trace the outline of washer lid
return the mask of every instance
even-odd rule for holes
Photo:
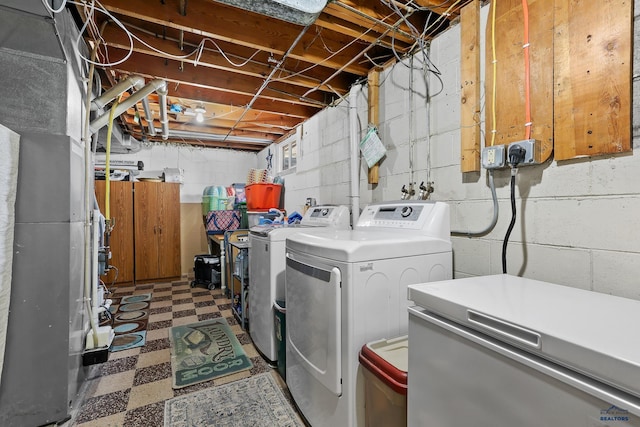
[[[261,225],[255,226],[250,229],[250,234],[260,237],[267,238],[271,241],[284,241],[289,236],[306,230],[310,232],[314,229],[320,229],[326,227],[306,226],[299,224],[280,226],[272,225]]]
[[[315,256],[343,262],[360,262],[438,253],[451,252],[451,242],[423,235],[417,234],[412,230],[401,230],[391,231],[387,230],[365,231],[337,230],[324,229],[308,233],[303,231],[294,235],[287,237],[287,251],[292,250]]]
[[[619,388],[640,397],[640,335],[637,330],[640,323],[640,301],[508,275],[495,275],[409,285],[408,298],[426,310],[577,371]]]

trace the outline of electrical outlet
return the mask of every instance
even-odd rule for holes
[[[498,145],[496,146],[483,147],[481,158],[482,162],[482,166],[486,169],[495,169],[504,168],[506,163],[505,150],[505,145]]]
[[[513,146],[519,145],[525,149],[525,155],[524,160],[517,167],[523,166],[532,165],[541,163],[542,151],[542,145],[540,141],[533,139],[528,139],[514,142],[509,145],[509,149]]]

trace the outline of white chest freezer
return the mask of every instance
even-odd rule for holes
[[[421,284],[409,286],[409,297],[417,306],[409,308],[408,425],[436,425],[440,427],[466,426],[483,427],[555,427],[640,426],[640,301],[633,300],[507,275],[496,275]]]

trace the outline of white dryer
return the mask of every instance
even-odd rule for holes
[[[273,302],[277,300],[285,300],[285,241],[287,237],[300,232],[326,228],[345,229],[350,229],[350,212],[347,206],[318,206],[309,208],[298,225],[293,226],[275,225],[257,225],[250,228],[249,239],[249,272],[250,282],[248,311],[250,322],[250,335],[257,349],[270,363],[277,362],[277,345],[275,332]]]
[[[286,246],[287,254],[286,279],[287,309],[286,377],[289,389],[299,409],[312,426],[364,426],[364,380],[357,354],[364,344],[375,340],[408,334],[408,313],[407,286],[413,284],[452,278],[452,255],[450,237],[449,207],[446,203],[426,201],[401,201],[368,205],[363,211],[353,231],[326,230],[312,234],[299,233],[287,238]]]

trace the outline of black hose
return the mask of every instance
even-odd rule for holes
[[[515,187],[516,169],[512,169],[511,180],[511,199],[512,217],[507,231],[503,242],[502,253],[502,265],[503,273],[506,274],[507,272],[507,264],[506,257],[508,241],[511,233],[514,227],[516,219],[516,212],[515,191]]]

